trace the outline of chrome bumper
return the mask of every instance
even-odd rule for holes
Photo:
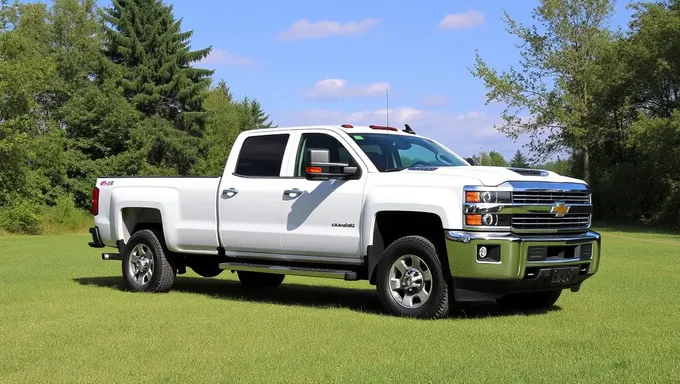
[[[486,233],[449,230],[445,232],[447,253],[451,273],[454,278],[487,279],[523,279],[530,278],[534,267],[541,268],[567,266],[581,266],[587,269],[584,274],[591,276],[596,273],[599,267],[601,243],[601,236],[597,232],[591,231],[579,234],[549,235],[520,235],[509,233]],[[544,247],[549,252],[558,253],[542,260],[529,260],[529,253],[530,247]],[[479,258],[479,251],[481,246],[494,250],[493,257]],[[581,249],[590,249],[590,254],[584,258],[585,252],[581,253]]]

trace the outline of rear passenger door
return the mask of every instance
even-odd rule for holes
[[[233,169],[233,173],[225,170],[218,193],[219,221],[221,240],[227,255],[245,257],[260,257],[267,254],[279,254],[281,250],[281,210],[282,190],[289,188],[290,180],[282,177],[282,166],[290,138],[289,133],[273,133],[247,136],[241,145],[237,160],[230,159],[225,169]]]

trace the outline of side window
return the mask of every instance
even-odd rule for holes
[[[319,133],[306,133],[301,136],[300,144],[298,149],[295,172],[295,177],[304,177],[304,168],[306,160],[307,149],[328,149],[330,153],[330,162],[343,163],[349,164],[351,166],[359,166],[347,150],[344,145],[335,138],[327,134]]]
[[[290,134],[274,134],[272,135],[263,135],[253,136],[246,138],[241,148],[238,159],[235,174],[245,176],[272,177],[279,177],[285,150]]]

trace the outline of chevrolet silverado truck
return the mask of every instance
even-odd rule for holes
[[[236,273],[241,283],[254,289],[275,289],[288,274],[349,280],[366,280],[374,286],[385,311],[394,315],[421,318],[442,318],[459,302],[493,300],[506,309],[540,310],[552,306],[566,288],[577,293],[583,282],[597,272],[600,258],[601,235],[591,230],[592,203],[587,183],[543,170],[477,166],[432,139],[417,135],[408,125],[402,130],[386,126],[358,126],[346,125],[255,129],[239,134],[220,177],[99,177],[92,194],[93,223],[91,248],[116,247],[117,252],[102,253],[103,260],[121,260],[124,285],[132,291],[163,292],[170,290],[177,275],[189,268],[202,277],[213,277],[225,270]]]

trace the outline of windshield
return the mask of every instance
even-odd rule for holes
[[[445,147],[425,138],[413,136],[372,133],[364,134],[352,134],[348,133],[370,159],[380,172],[401,170],[411,167],[425,167],[468,166],[469,164]]]

